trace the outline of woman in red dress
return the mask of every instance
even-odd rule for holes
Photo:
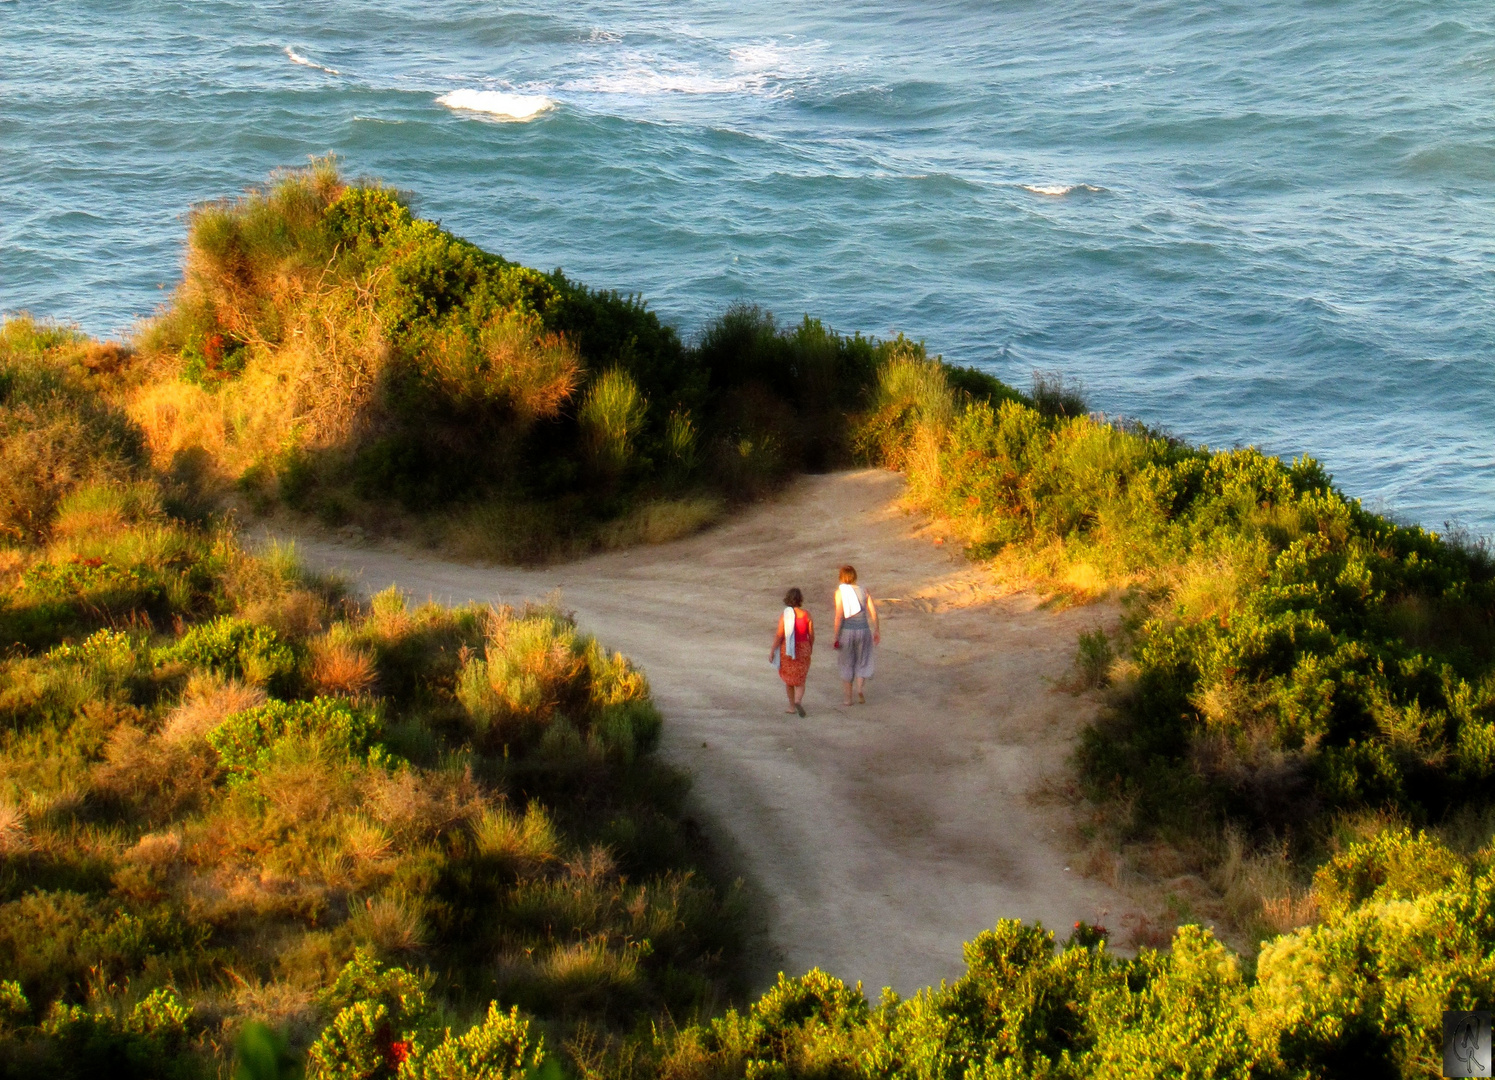
[[[805,717],[803,699],[814,639],[814,625],[809,613],[803,609],[803,595],[800,589],[792,587],[784,597],[785,609],[777,624],[770,661],[778,660],[780,678],[785,684],[789,705],[785,712]]]

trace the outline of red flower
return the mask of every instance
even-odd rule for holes
[[[388,1056],[392,1064],[397,1066],[404,1063],[408,1059],[411,1049],[411,1043],[407,1041],[393,1041],[390,1045]]]

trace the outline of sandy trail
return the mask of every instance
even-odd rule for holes
[[[905,994],[962,972],[961,944],[1005,916],[1039,920],[1063,933],[1079,918],[1116,926],[1133,904],[1113,890],[1070,869],[1068,809],[1032,795],[1064,773],[1066,753],[1095,704],[1050,689],[1071,665],[1077,633],[1101,620],[1096,609],[1049,613],[1029,595],[1002,596],[959,553],[914,536],[916,523],[895,508],[902,481],[896,474],[868,470],[804,478],[783,495],[697,537],[537,570],[469,566],[407,551],[302,539],[297,544],[309,566],[338,570],[368,594],[395,583],[418,599],[514,603],[561,590],[562,604],[608,647],[623,651],[644,668],[666,719],[661,753],[694,776],[693,811],[759,900],[752,980],[761,986],[780,969],[795,975],[816,966],[875,991],[886,984]],[[866,706],[843,707],[830,636],[836,568],[852,561],[881,608],[884,635]],[[807,720],[785,715],[783,687],[767,661],[774,621],[788,586],[802,586],[819,635],[806,696]]]

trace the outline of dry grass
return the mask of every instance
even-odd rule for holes
[[[423,948],[428,937],[420,905],[404,897],[390,896],[369,897],[353,908],[347,926],[354,940],[372,945],[381,953],[388,955],[408,954]]]
[[[1269,935],[1274,936],[1288,933],[1317,922],[1319,918],[1319,910],[1316,896],[1310,890],[1272,898],[1262,898],[1259,917],[1261,923]]]
[[[160,739],[167,744],[183,744],[201,739],[208,731],[229,716],[263,704],[266,699],[265,689],[211,674],[199,673],[192,676],[180,704],[170,711],[160,732]]]
[[[359,699],[369,696],[375,688],[377,671],[373,657],[350,642],[323,638],[312,645],[311,681],[317,693],[328,696],[336,696]]]
[[[637,507],[626,515],[603,526],[599,538],[601,546],[609,550],[642,544],[660,544],[690,536],[719,521],[725,512],[725,503],[720,499],[706,495],[688,498],[651,500]]]
[[[522,866],[537,867],[558,858],[559,841],[549,815],[537,804],[531,804],[522,816],[514,814],[505,806],[489,809],[473,822],[472,831],[478,853],[483,856]]]
[[[358,814],[344,822],[340,830],[340,845],[345,853],[360,864],[378,864],[395,850],[389,831],[379,823],[362,814]]]
[[[433,377],[455,404],[468,407],[492,400],[507,400],[520,417],[527,421],[554,418],[579,387],[584,369],[580,355],[573,343],[557,333],[537,333],[530,321],[504,313],[491,319],[474,341],[462,328],[452,327],[433,342],[426,358]]]
[[[451,829],[460,828],[481,817],[486,807],[486,799],[470,773],[450,771],[428,772],[401,768],[393,772],[371,771],[363,782],[363,796],[368,812],[404,844],[423,841]]]
[[[8,857],[21,855],[31,850],[32,843],[25,816],[21,808],[10,802],[0,802],[0,856]]]

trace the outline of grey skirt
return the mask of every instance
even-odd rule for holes
[[[843,627],[841,633],[841,647],[837,652],[840,675],[843,682],[850,682],[856,678],[871,678],[874,672],[874,655],[873,636],[870,627]]]

